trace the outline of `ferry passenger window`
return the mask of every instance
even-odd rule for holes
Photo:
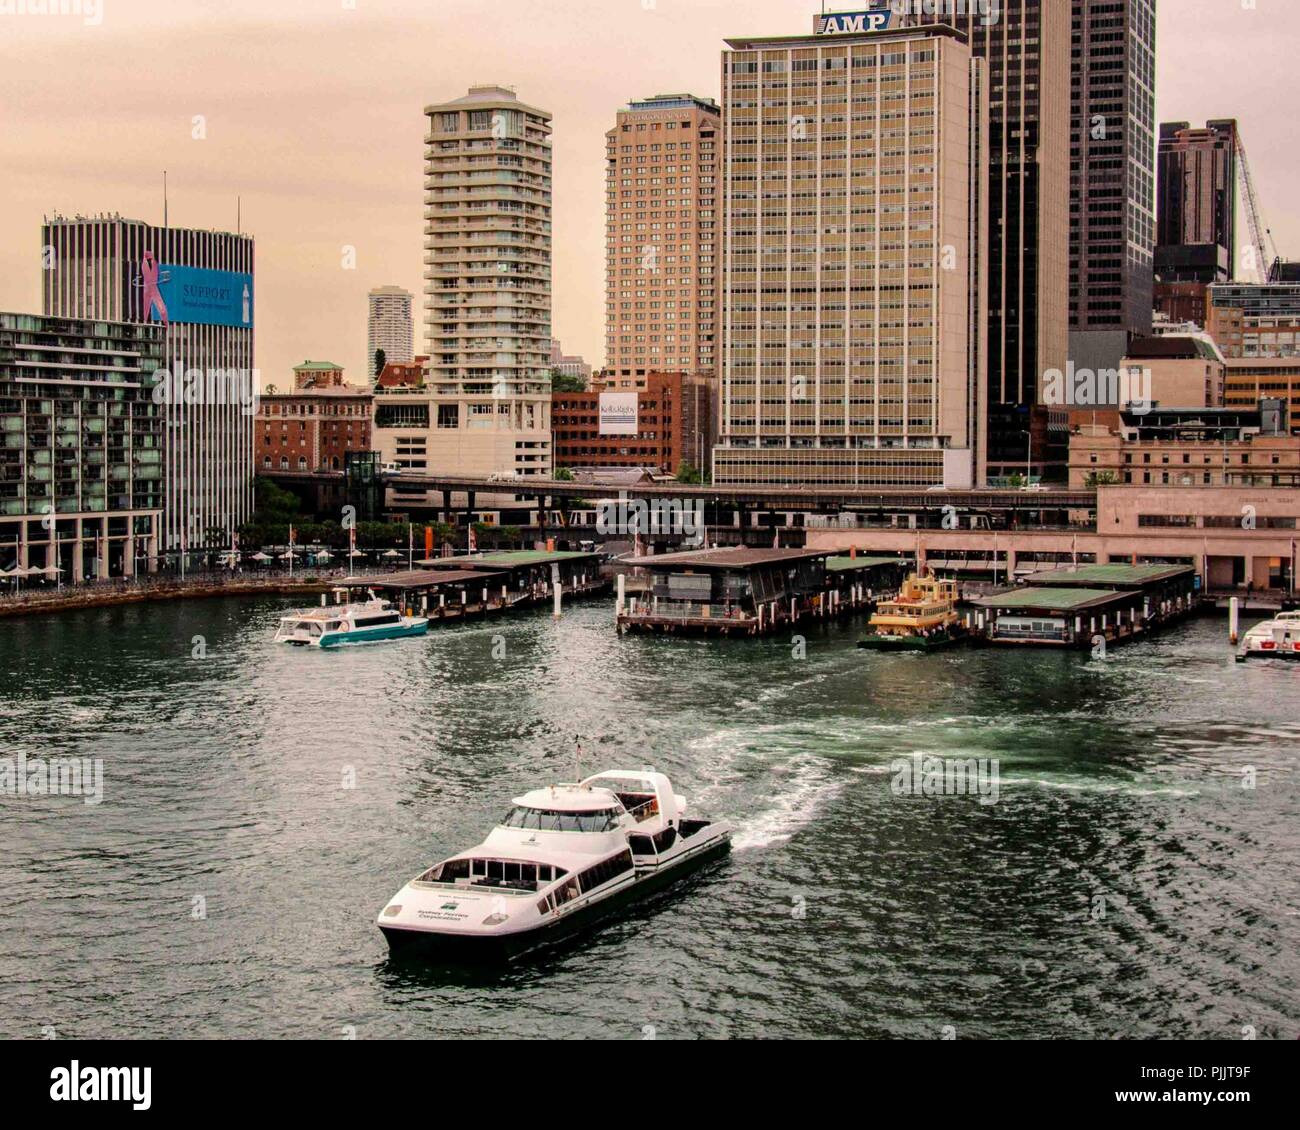
[[[493,860],[487,862],[487,878],[491,880],[504,881],[504,866],[502,862]]]

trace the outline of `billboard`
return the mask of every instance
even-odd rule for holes
[[[148,262],[141,265],[146,291],[156,277],[156,282],[146,300],[150,302],[148,314],[150,322],[200,324],[252,329],[253,323],[253,278],[251,274],[199,268],[164,263],[151,270],[152,264]]]
[[[603,436],[608,435],[626,435],[633,436],[638,433],[638,393],[601,392],[599,399],[599,434]]]

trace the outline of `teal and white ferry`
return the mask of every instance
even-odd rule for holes
[[[423,635],[427,633],[429,620],[424,617],[404,615],[401,610],[388,602],[377,598],[371,592],[368,602],[348,603],[300,611],[281,618],[275,641],[300,646],[327,648]]]

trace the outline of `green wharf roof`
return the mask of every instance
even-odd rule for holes
[[[1028,575],[1024,579],[1027,584],[1039,586],[1078,586],[1109,585],[1120,587],[1139,588],[1194,574],[1192,566],[1160,564],[1139,565],[1113,564],[1094,564],[1065,569],[1049,570]]]
[[[1024,588],[980,598],[973,603],[991,609],[1005,609],[1015,611],[1068,612],[1081,611],[1130,599],[1133,594],[1112,590],[1081,588],[1039,587],[1035,588]]]
[[[861,556],[854,558],[847,556],[835,556],[827,559],[826,564],[827,570],[833,572],[851,571],[892,565],[911,567],[914,563],[909,559],[895,557],[873,556]]]

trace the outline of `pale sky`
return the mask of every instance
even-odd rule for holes
[[[807,32],[819,0],[81,0],[84,15],[3,14],[27,4],[58,4],[60,0],[0,0],[0,311],[40,310],[39,227],[43,213],[114,213],[160,224],[162,171],[168,170],[172,225],[234,230],[237,195],[242,197],[243,230],[257,236],[257,362],[264,383],[287,384],[291,367],[305,358],[336,361],[359,383],[365,367],[366,293],[374,286],[397,283],[417,295],[416,349],[422,350],[423,106],[462,95],[471,84],[502,83],[554,115],[554,334],[596,366],[604,362],[604,135],[620,105],[657,93],[685,92],[717,99],[724,36]],[[1296,0],[1159,0],[1157,120],[1240,119],[1264,214],[1282,254],[1300,259],[1300,113],[1295,100],[1300,7]],[[342,269],[345,246],[356,247],[356,270]],[[206,139],[193,139],[197,114],[205,118]]]

